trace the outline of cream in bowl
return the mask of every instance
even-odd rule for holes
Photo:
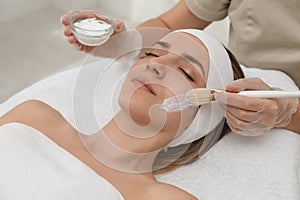
[[[75,14],[70,17],[70,27],[73,34],[79,42],[85,45],[90,46],[97,46],[102,44],[106,42],[114,31],[113,20],[104,16],[101,20],[97,15],[92,16],[91,14],[77,13],[79,14]]]

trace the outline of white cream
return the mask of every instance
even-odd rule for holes
[[[90,46],[96,46],[102,44],[107,41],[110,36],[113,32],[113,28],[112,25],[104,21],[94,18],[89,18],[87,19],[79,20],[74,23],[74,29],[75,33],[74,34],[79,41],[83,44]]]
[[[105,30],[107,30],[112,27],[111,24],[109,24],[103,21],[99,20],[95,18],[90,18],[88,19],[80,20],[74,23],[74,26],[76,30],[78,33],[90,36],[99,36],[107,33],[106,32]],[[85,30],[82,30],[83,29]]]
[[[198,106],[189,102],[186,98],[186,94],[179,94],[181,95],[173,96],[164,100],[162,106],[161,104],[161,108],[165,110],[165,111],[169,113],[172,112],[179,112],[189,107],[196,106]]]

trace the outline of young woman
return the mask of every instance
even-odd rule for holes
[[[220,135],[224,135],[229,130],[227,125],[222,126],[224,121],[221,108],[218,104],[211,104],[188,108],[179,112],[169,113],[160,108],[164,100],[175,95],[182,94],[193,88],[223,88],[236,78],[242,78],[243,74],[238,64],[232,55],[218,42],[210,36],[199,30],[187,29],[170,33],[154,44],[151,48],[146,50],[132,66],[122,87],[118,101],[120,106],[120,111],[100,130],[94,134],[89,136],[80,133],[65,120],[60,113],[42,102],[33,100],[22,103],[0,118],[0,134],[10,134],[8,126],[12,125],[21,126],[28,131],[35,130],[46,136],[64,150],[86,165],[98,175],[108,181],[116,190],[108,191],[100,187],[98,189],[104,192],[99,198],[122,199],[130,200],[141,199],[173,199],[198,199],[177,187],[155,181],[154,172],[171,170],[178,166],[191,162],[201,154],[206,152],[216,141]],[[7,192],[7,198],[11,194],[6,191],[1,191],[3,195]],[[11,166],[17,170],[23,166]],[[205,136],[209,136],[207,140],[204,145]],[[112,195],[107,193],[114,193],[118,195]],[[13,183],[9,188],[14,188]],[[38,170],[46,170],[42,169],[34,167]],[[59,183],[54,187],[59,187]]]

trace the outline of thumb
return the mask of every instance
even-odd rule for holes
[[[126,30],[125,23],[119,20],[115,20],[115,24],[114,29],[116,33],[122,32]]]

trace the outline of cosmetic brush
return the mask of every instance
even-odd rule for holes
[[[192,89],[190,90],[186,93],[171,97],[172,98],[165,99],[161,107],[168,112],[174,112],[179,111],[185,109],[189,107],[203,105],[209,103],[216,102],[216,93],[221,92],[227,92],[224,90],[213,89],[201,88],[195,88],[197,89]],[[245,96],[249,97],[262,98],[300,98],[300,91],[296,91],[266,90],[267,91],[261,90],[253,90],[251,91],[241,91],[236,94]]]

